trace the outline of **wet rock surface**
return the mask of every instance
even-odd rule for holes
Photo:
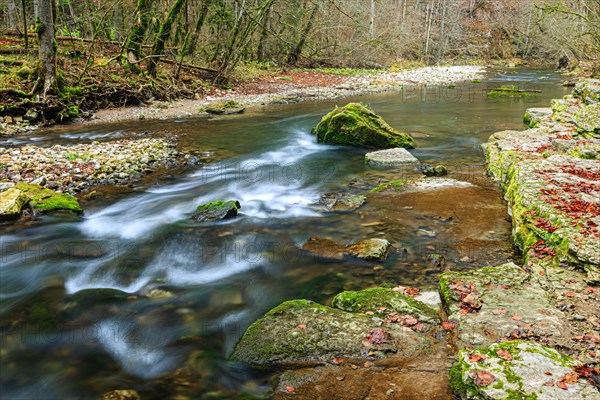
[[[450,374],[450,383],[455,394],[461,399],[518,399],[593,400],[600,399],[600,393],[589,380],[577,372],[579,363],[551,348],[535,342],[527,341],[508,341],[472,351],[464,350],[459,353],[459,362],[452,367]]]
[[[238,200],[231,200],[229,201],[216,201],[198,206],[194,214],[192,215],[192,219],[197,222],[214,221],[233,218],[237,216],[241,206]]]
[[[366,260],[384,260],[387,256],[388,251],[392,245],[385,239],[366,239],[350,245],[342,245],[331,240],[320,238],[311,238],[303,245],[302,249],[310,253],[319,258],[339,260],[343,259],[345,255]]]
[[[322,143],[355,146],[356,147],[378,148],[383,149],[397,147],[410,148],[414,148],[414,140],[410,135],[399,132],[386,123],[381,117],[376,114],[370,109],[359,103],[350,103],[343,107],[337,107],[332,111],[323,117],[320,123],[312,130],[312,134],[316,135],[318,143]]]
[[[327,362],[337,357],[363,358],[372,356],[383,357],[387,354],[394,354],[399,357],[410,358],[424,354],[436,341],[399,323],[389,323],[367,315],[346,312],[305,300],[293,300],[281,304],[273,309],[249,327],[235,348],[231,359],[261,367],[314,365]]]
[[[9,189],[0,193],[0,221],[3,220],[15,219],[19,217],[23,208],[29,201],[29,197],[24,193],[20,190],[16,188],[9,188]]]

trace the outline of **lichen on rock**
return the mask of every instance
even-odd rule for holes
[[[406,148],[414,148],[415,144],[414,139],[408,134],[399,132],[386,123],[380,116],[364,105],[359,103],[350,103],[343,107],[337,107],[332,111],[323,117],[320,123],[310,132],[317,136],[317,142],[322,143],[345,145],[361,147],[385,149],[397,147]]]

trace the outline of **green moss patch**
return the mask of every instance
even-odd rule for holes
[[[69,194],[57,192],[40,186],[36,184],[22,183],[18,183],[15,187],[25,193],[30,198],[29,205],[35,211],[44,213],[65,210],[80,213],[83,211],[75,197]]]

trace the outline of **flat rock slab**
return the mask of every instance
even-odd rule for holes
[[[419,160],[403,148],[395,148],[367,153],[365,156],[365,162],[373,166],[392,167],[397,166],[401,166],[409,164],[420,164]]]
[[[577,364],[573,359],[561,354],[555,350],[535,342],[525,341],[509,341],[473,351],[462,350],[459,354],[458,363],[453,366],[450,373],[450,383],[455,394],[461,399],[477,400],[514,399],[581,400],[600,400],[600,392],[587,380],[578,376],[572,368]]]
[[[235,348],[231,358],[236,361],[244,362],[259,367],[315,365],[328,362],[337,357],[362,358],[372,356],[382,357],[388,354],[394,354],[399,357],[410,358],[425,354],[437,341],[397,323],[387,323],[367,315],[351,313],[328,307],[306,300],[293,300],[281,304],[270,311],[249,327]]]
[[[332,302],[333,307],[344,311],[351,312],[369,313],[383,319],[389,318],[392,313],[392,319],[397,317],[400,319],[406,315],[414,317],[414,321],[410,321],[412,325],[422,322],[430,324],[439,325],[441,321],[439,316],[433,308],[405,294],[389,288],[370,288],[358,292],[352,291],[345,291],[336,295]]]
[[[549,107],[545,108],[531,108],[527,109],[524,118],[524,123],[528,125],[528,126],[532,128],[539,127],[541,123],[547,120],[551,120],[551,115],[552,117],[553,112],[552,108]]]
[[[319,201],[326,206],[328,210],[333,211],[353,211],[359,208],[367,201],[367,197],[364,195],[331,194],[333,195],[326,195]]]
[[[535,278],[513,263],[509,263],[496,267],[488,267],[463,273],[451,272],[443,274],[440,279],[440,291],[449,319],[457,322],[457,345],[462,348],[486,346],[503,340],[530,337],[534,337],[549,343],[565,344],[568,336],[568,325],[563,314],[550,303],[546,293]]]

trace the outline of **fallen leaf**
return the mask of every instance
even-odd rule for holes
[[[511,318],[514,320],[522,320],[523,318],[524,317],[518,314],[514,314]]]
[[[502,349],[498,349],[496,352],[497,355],[507,361],[511,361],[513,358],[513,357],[509,351]]]
[[[552,373],[548,371],[544,372],[545,375],[552,375]]]
[[[570,291],[568,292],[567,292],[564,294],[568,297],[574,297],[575,295],[575,293]]]
[[[507,314],[507,310],[505,309],[495,309],[497,310],[493,310],[492,313],[496,315],[505,315]]]
[[[300,329],[306,329],[307,325],[306,327],[306,324],[299,324],[298,327]]]
[[[473,353],[468,355],[470,363],[471,362],[475,362],[479,363],[481,361],[486,359],[487,358],[487,354]]]
[[[475,384],[476,385],[480,387],[487,386],[496,381],[496,379],[494,375],[490,372],[488,371],[483,370],[479,371],[470,371],[469,374]]]
[[[575,372],[573,373],[568,373],[560,380],[562,381],[569,384],[574,384],[578,382],[579,378],[579,374]]]
[[[552,381],[545,382],[543,385],[543,386],[552,387],[554,386],[554,381],[550,380]]]
[[[587,293],[594,294],[596,294],[598,290],[597,289],[592,287],[587,287],[589,288],[586,288]]]
[[[411,316],[405,316],[402,321],[402,324],[406,326],[413,326],[417,324],[418,322],[419,321],[415,318]]]
[[[290,386],[286,386],[288,387],[285,387],[285,391],[289,393],[291,393],[295,391],[296,390],[292,387]]]
[[[447,331],[451,331],[455,329],[458,325],[460,323],[456,320],[450,320],[448,321],[443,321],[442,324],[443,329],[444,329]]]
[[[333,358],[331,361],[332,364],[338,365],[342,363],[343,361],[343,359],[339,358]]]
[[[413,288],[407,287],[409,288],[404,289],[404,294],[409,295],[407,296],[413,297],[417,296],[419,294],[420,290],[419,288]]]
[[[563,382],[559,382],[555,385],[558,387],[564,390],[568,390],[568,385]]]

